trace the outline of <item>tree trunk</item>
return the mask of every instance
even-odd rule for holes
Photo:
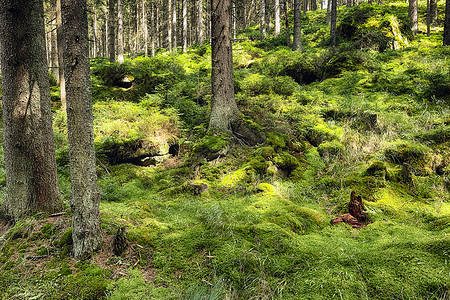
[[[284,0],[284,12],[285,18],[286,36],[286,44],[289,48],[291,42],[290,33],[289,23],[288,6],[287,0]]]
[[[426,18],[427,32],[427,36],[430,37],[431,28],[431,24],[430,7],[430,0],[427,0],[427,7]]]
[[[414,35],[416,35],[418,32],[418,0],[409,0],[409,7],[408,14],[411,24],[411,29]]]
[[[265,9],[266,3],[265,5],[265,0],[260,0],[260,8],[259,12],[260,16],[260,36],[261,40],[265,39],[266,37],[266,14]]]
[[[211,0],[211,11],[212,43],[211,47],[212,55],[212,69],[211,80],[212,88],[211,111],[209,130],[216,130],[228,132],[232,132],[232,123],[240,120],[240,113],[237,106],[234,95],[233,75],[232,54],[232,45],[230,35],[230,0]]]
[[[437,24],[438,20],[438,15],[437,0],[429,0],[430,2],[430,10],[431,26],[435,26]]]
[[[173,11],[171,16],[169,16],[169,20],[171,20],[172,24],[173,31],[172,46],[175,49],[177,49],[178,45],[177,40],[177,4],[176,0],[170,0],[168,1],[172,1],[172,5]]]
[[[120,64],[124,62],[124,38],[123,17],[123,13],[122,0],[117,0],[117,8],[118,12],[117,17],[118,22],[117,37],[117,52],[118,56],[117,60]]]
[[[148,51],[149,47],[148,42],[148,11],[146,3],[146,0],[142,0],[142,12],[143,16],[142,21],[143,33],[144,51],[145,57],[148,57]]]
[[[168,15],[167,28],[168,49],[170,51],[172,51],[173,44],[172,29],[172,24],[171,17],[173,14],[173,12],[172,1],[170,0],[168,1],[167,2],[167,7],[168,7],[167,11]]]
[[[443,45],[450,45],[450,0],[446,0],[445,14],[444,27],[443,41]]]
[[[65,46],[64,51],[64,67],[67,80],[66,84],[67,94],[67,115],[71,184],[70,206],[72,211],[73,241],[73,254],[75,258],[81,258],[100,248],[102,243],[102,234],[100,226],[99,203],[100,197],[97,185],[93,132],[93,126],[92,103],[90,73],[88,54],[89,50],[88,31],[86,0],[63,0],[63,22]]]
[[[36,210],[52,213],[62,209],[58,179],[56,171],[55,149],[53,135],[47,60],[44,21],[44,12],[41,0],[0,0],[0,58],[1,62],[4,142],[4,150],[7,192],[2,208],[4,214],[14,222],[24,216]]]
[[[202,45],[203,45],[204,41],[203,20],[203,0],[199,0],[198,5],[198,26],[199,34],[198,32],[199,38],[199,44]]]
[[[58,0],[56,1],[57,9],[56,7],[57,19],[57,39],[58,55],[59,75],[60,95],[60,99],[62,107],[63,108],[65,109],[66,105],[66,97],[65,80],[63,64],[63,49],[64,45],[63,44],[64,42],[62,36],[62,26],[61,5],[61,1],[63,0]]]
[[[183,25],[182,31],[183,45],[183,53],[185,53],[187,52],[188,42],[188,21],[187,0],[182,0],[182,7]]]
[[[115,10],[114,8],[115,0],[108,0],[108,24],[107,28],[108,34],[108,51],[110,62],[115,62]],[[62,0],[57,0],[60,1]]]
[[[293,40],[293,50],[296,51],[302,51],[301,30],[301,0],[294,0],[294,19]]]
[[[280,13],[280,0],[276,0],[274,1],[275,15],[275,24],[274,33],[275,35],[279,35],[281,31]]]
[[[51,70],[52,74],[59,83],[59,72],[58,55],[57,34],[57,18],[56,11],[57,7],[56,0],[52,0],[50,5],[51,7]]]
[[[337,14],[337,0],[330,0],[331,4],[330,13],[330,34],[332,42],[332,46],[336,46],[337,42],[336,32]]]

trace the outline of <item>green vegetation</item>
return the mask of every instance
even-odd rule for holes
[[[103,250],[82,261],[75,261],[70,256],[71,245],[70,212],[52,217],[41,215],[19,222],[0,238],[0,299],[418,299],[448,299],[450,294],[450,71],[450,48],[441,46],[441,27],[436,27],[429,38],[420,34],[413,38],[408,29],[406,3],[391,2],[383,6],[364,4],[350,8],[340,8],[338,18],[339,48],[330,49],[325,11],[306,12],[303,22],[304,53],[294,53],[282,44],[285,36],[269,37],[263,41],[250,41],[256,29],[250,28],[241,33],[234,49],[236,99],[246,121],[266,134],[266,142],[249,148],[241,138],[207,132],[210,95],[210,50],[208,46],[191,48],[186,54],[159,52],[156,57],[129,59],[123,64],[112,64],[101,58],[91,60],[94,101],[94,124],[104,241]],[[55,105],[54,123],[58,165],[63,196],[67,199],[69,191],[65,114]],[[361,196],[372,223],[360,230],[343,223],[332,225],[329,221],[346,212],[352,189]],[[113,235],[122,225],[126,228],[129,246],[121,256],[113,255],[112,248]],[[0,164],[1,195],[5,185],[4,167]],[[420,19],[424,20],[425,2],[420,1]],[[125,76],[132,86],[121,86]]]

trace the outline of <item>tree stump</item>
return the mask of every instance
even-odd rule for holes
[[[349,212],[340,216],[330,221],[332,224],[343,223],[349,224],[354,228],[361,228],[366,226],[370,222],[364,207],[361,196],[356,196],[356,194],[353,190],[351,193],[350,201],[347,206]]]
[[[128,245],[126,233],[125,226],[123,226],[118,229],[113,241],[113,253],[118,256],[120,256],[126,249]]]

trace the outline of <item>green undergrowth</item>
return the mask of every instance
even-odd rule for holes
[[[433,28],[431,37],[420,34],[413,37],[408,29],[407,6],[404,2],[391,2],[384,6],[364,4],[347,9],[341,6],[338,13],[338,46],[331,49],[325,10],[302,14],[304,52],[293,52],[284,45],[285,32],[260,42],[258,25],[240,32],[233,53],[235,97],[245,121],[265,134],[266,141],[250,148],[243,138],[228,134],[207,132],[211,97],[210,78],[210,46],[192,46],[186,54],[161,51],[153,58],[128,59],[122,64],[110,63],[102,57],[91,61],[93,89],[94,126],[100,206],[104,243],[102,250],[83,261],[76,261],[69,257],[72,245],[69,212],[55,219],[40,215],[19,222],[0,238],[0,299],[385,299],[448,299],[450,292],[450,155],[449,48],[441,46],[441,24]],[[64,201],[70,193],[66,118],[64,113],[54,104],[54,127],[59,177]],[[359,230],[344,223],[331,225],[332,220],[347,212],[351,191],[361,196],[370,222]],[[124,225],[129,247],[121,256],[114,255],[111,250],[114,234]],[[0,165],[0,193],[4,194],[6,178],[2,161]],[[419,20],[424,21],[426,2],[420,1]],[[52,100],[57,101],[59,91],[54,87]]]

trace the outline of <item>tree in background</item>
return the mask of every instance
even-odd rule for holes
[[[86,0],[63,0],[62,12],[63,16],[64,48],[64,69],[66,77],[68,137],[69,145],[71,191],[70,206],[72,211],[73,241],[73,255],[77,258],[81,258],[100,248],[102,243],[102,234],[100,226],[99,204],[100,196],[97,185],[93,131],[92,100],[89,61],[89,51],[87,9]]]
[[[266,10],[265,8],[266,4],[265,0],[260,0],[260,8],[259,12],[260,16],[260,37],[262,40],[265,39],[266,35]]]
[[[294,18],[293,39],[293,50],[296,51],[302,51],[301,30],[301,0],[294,0]]]
[[[336,30],[337,16],[337,0],[329,0],[330,3],[331,1],[330,14],[330,34],[333,46],[336,46],[337,42]]]
[[[444,25],[443,44],[446,45],[450,45],[450,0],[446,0],[445,15]]]
[[[409,7],[408,14],[411,24],[411,29],[414,35],[416,35],[418,31],[418,0],[409,0]]]
[[[275,20],[274,18],[275,26],[274,33],[275,35],[279,35],[281,31],[280,11],[280,0],[275,0],[274,2],[274,6]]]
[[[115,62],[115,9],[115,0],[108,0],[108,20],[106,30],[107,28],[108,36],[108,53],[110,61],[111,62]],[[62,0],[57,0],[60,1]]]
[[[3,213],[14,222],[24,216],[37,210],[51,213],[60,210],[63,205],[61,200],[58,179],[56,171],[55,148],[52,126],[52,121],[44,26],[43,12],[43,4],[41,0],[0,0],[0,58],[1,62],[4,142],[4,150],[7,192],[2,208]]]

